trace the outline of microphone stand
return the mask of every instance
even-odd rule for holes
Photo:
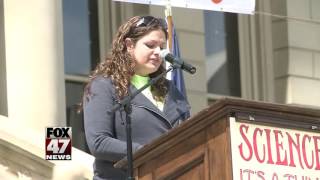
[[[150,86],[156,83],[158,80],[169,72],[176,68],[177,68],[181,67],[177,64],[173,64],[165,71],[155,77],[151,79],[150,79],[148,83],[136,91],[122,99],[118,104],[114,105],[112,112],[114,112],[122,107],[123,107],[125,112],[126,112],[126,132],[127,142],[126,140],[127,146],[127,156],[128,162],[127,179],[129,180],[133,180],[135,179],[133,175],[133,162],[132,143],[132,138],[131,129],[132,131],[131,122],[131,117],[132,109],[131,100],[145,89]]]

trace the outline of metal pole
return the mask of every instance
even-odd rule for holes
[[[168,30],[168,47],[170,52],[172,52],[172,28],[173,30],[172,25],[173,25],[172,18],[172,13],[171,0],[167,0],[167,3],[165,11],[165,15],[167,20]]]

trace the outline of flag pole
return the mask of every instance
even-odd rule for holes
[[[168,43],[169,51],[172,52],[172,26],[173,22],[172,24],[172,13],[171,0],[167,0],[167,3],[165,11],[165,15],[167,20],[168,30]]]

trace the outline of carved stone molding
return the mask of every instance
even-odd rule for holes
[[[27,151],[4,140],[0,139],[0,169],[4,172],[6,172],[12,176],[18,179],[28,180],[35,179],[35,180],[40,179],[44,180],[48,179],[52,179],[53,169],[54,165],[50,162],[40,158],[37,156]]]

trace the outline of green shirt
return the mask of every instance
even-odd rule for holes
[[[134,75],[131,79],[131,83],[138,89],[139,89],[145,85],[147,84],[151,77],[147,76]],[[144,95],[157,107],[162,111],[163,111],[164,103],[160,101],[155,100],[151,92],[151,88],[149,85],[149,87],[142,91],[143,95]]]

